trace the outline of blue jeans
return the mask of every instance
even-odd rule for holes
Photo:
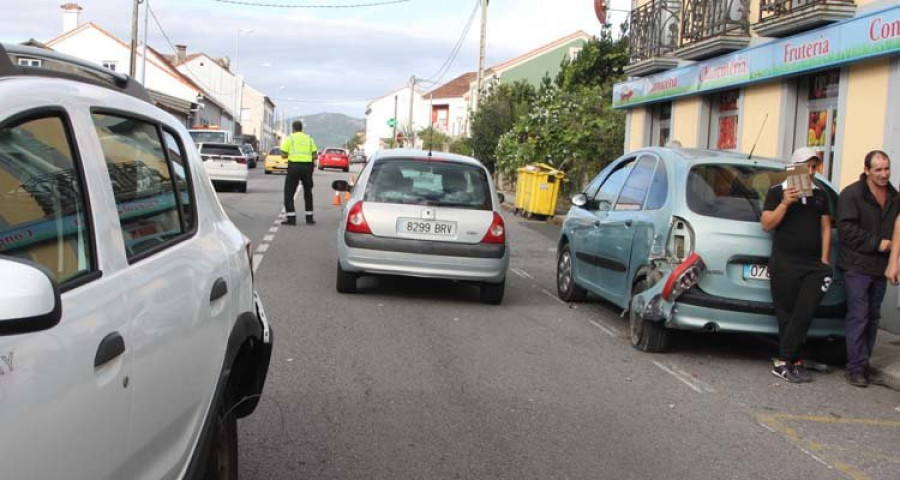
[[[862,373],[869,364],[869,359],[874,348],[877,333],[881,317],[880,309],[886,288],[886,277],[849,272],[845,273],[845,288],[847,297],[846,342],[848,358],[847,372]]]

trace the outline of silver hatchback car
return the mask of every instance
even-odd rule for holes
[[[395,275],[444,279],[476,283],[480,287],[481,301],[492,304],[501,304],[510,254],[504,221],[499,209],[502,199],[498,197],[487,170],[477,159],[448,153],[401,149],[379,151],[369,159],[354,187],[340,179],[331,185],[335,191],[352,191],[351,198],[343,208],[342,219],[337,235],[338,255],[336,289],[343,294],[356,292],[357,278],[362,275]]]

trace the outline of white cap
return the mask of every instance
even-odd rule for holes
[[[818,152],[814,149],[810,147],[801,147],[794,151],[791,160],[791,164],[801,164],[805,163],[811,159],[815,158],[819,161],[821,161]]]

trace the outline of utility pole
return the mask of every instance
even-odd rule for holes
[[[474,94],[473,111],[477,109],[479,105],[484,73],[486,38],[487,9],[489,0],[481,0],[481,21],[480,44],[479,62],[477,72],[476,89]]]
[[[130,57],[129,74],[131,77],[135,77],[136,73],[136,58],[137,48],[138,28],[139,6],[142,0],[133,0],[132,28],[131,37]]]
[[[141,84],[146,87],[146,78],[147,56],[148,27],[149,15],[149,0],[142,0],[144,4],[144,29],[142,51]]]
[[[413,129],[414,98],[416,82],[416,78],[414,74],[410,78],[410,99],[409,108],[408,139],[408,143],[410,147],[414,147],[414,141],[415,135]]]
[[[397,117],[398,107],[398,95],[394,95],[394,114],[393,116],[394,122],[392,134],[392,143],[396,144]]]

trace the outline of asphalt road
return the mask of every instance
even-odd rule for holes
[[[252,169],[248,193],[220,192],[226,211],[257,247],[257,286],[274,329],[276,343],[264,396],[255,414],[239,422],[241,474],[243,479],[763,479],[900,479],[900,393],[881,388],[856,389],[845,384],[841,371],[816,375],[812,384],[788,385],[771,375],[769,359],[776,351],[772,338],[733,335],[682,335],[672,353],[652,355],[632,350],[627,338],[627,323],[612,306],[594,298],[575,306],[559,301],[555,293],[555,244],[559,226],[505,215],[513,253],[504,302],[500,307],[480,304],[476,287],[445,282],[387,278],[362,280],[360,294],[342,295],[335,291],[337,208],[332,206],[331,180],[348,177],[342,172],[316,172],[316,226],[277,226],[284,176],[266,174]]]

